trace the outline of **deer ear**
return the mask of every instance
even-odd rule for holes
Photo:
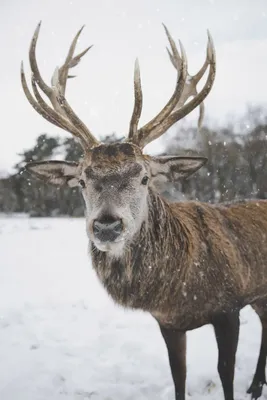
[[[73,187],[78,186],[79,176],[79,164],[74,162],[54,161],[45,161],[41,162],[33,162],[26,164],[25,168],[29,173],[43,181],[49,183],[60,186],[69,185],[67,186]]]
[[[207,158],[203,157],[190,157],[168,156],[164,156],[160,157],[150,157],[150,166],[152,182],[157,183],[155,184],[179,180],[182,178],[186,178],[195,172],[200,168],[207,162]]]

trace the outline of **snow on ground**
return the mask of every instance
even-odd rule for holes
[[[9,218],[0,217],[0,400],[80,400],[84,399],[103,400],[174,400],[173,389],[165,346],[159,332],[157,325],[150,315],[134,311],[126,311],[114,305],[98,282],[87,257],[87,243],[84,221],[80,219],[47,219]],[[188,333],[188,373],[187,388],[188,400],[213,400],[223,399],[222,390],[216,369],[217,353],[213,331],[210,325]],[[237,357],[236,372],[236,400],[250,399],[245,393],[253,374],[259,349],[260,327],[257,317],[249,307],[242,311],[241,334]],[[263,397],[267,398],[267,389]]]

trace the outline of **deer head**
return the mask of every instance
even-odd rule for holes
[[[166,26],[164,26],[172,51],[168,50],[171,61],[177,71],[177,76],[175,89],[169,101],[156,117],[139,129],[138,125],[142,108],[142,92],[139,65],[136,60],[134,74],[134,86],[135,102],[127,139],[123,143],[105,144],[99,143],[87,127],[79,118],[68,103],[65,97],[67,79],[72,77],[69,73],[69,69],[75,67],[90,47],[74,57],[75,47],[82,29],[76,35],[71,45],[64,64],[54,72],[50,87],[45,83],[39,71],[36,59],[35,51],[40,28],[39,23],[32,39],[29,52],[29,58],[32,74],[31,82],[34,96],[30,92],[26,82],[23,65],[21,69],[21,80],[25,95],[35,110],[50,122],[74,135],[80,143],[85,154],[79,163],[55,161],[32,162],[26,165],[26,169],[37,178],[56,185],[80,186],[86,206],[87,228],[88,236],[100,251],[106,251],[113,255],[119,255],[136,234],[145,220],[150,206],[150,191],[154,190],[154,183],[158,181],[173,181],[190,175],[199,169],[207,160],[203,157],[182,157],[174,156],[154,157],[143,154],[143,148],[149,143],[162,135],[174,124],[200,105],[199,126],[203,118],[203,101],[211,90],[215,77],[215,51],[211,37],[208,33],[208,42],[206,60],[200,71],[194,76],[188,75],[185,51],[180,41],[180,54]],[[206,83],[201,91],[197,93],[196,86],[209,66],[209,71]],[[47,103],[40,94],[40,89],[52,103]],[[185,102],[193,96],[190,102]]]

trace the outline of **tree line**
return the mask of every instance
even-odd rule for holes
[[[178,134],[167,135],[165,149],[163,154],[193,155],[200,154],[208,158],[208,163],[189,179],[179,182],[171,183],[160,189],[161,193],[171,201],[185,198],[192,200],[196,199],[209,202],[220,202],[246,198],[267,199],[267,114],[259,113],[259,110],[253,109],[248,111],[241,122],[239,131],[233,126],[215,129],[205,127],[199,132],[195,129],[188,127],[179,128]],[[82,155],[82,150],[78,143],[72,138],[61,140],[57,137],[51,137],[41,133],[32,149],[26,150],[20,154],[21,160],[15,167],[15,173],[7,177],[0,179],[0,212],[9,213],[27,213],[32,216],[57,216],[61,215],[80,216],[84,215],[84,207],[79,188],[60,188],[44,183],[31,177],[24,168],[26,162],[57,158],[69,161],[78,161]],[[102,141],[111,142],[117,139],[113,133]],[[198,150],[187,150],[184,144],[190,139],[190,147]],[[241,129],[247,130],[244,134]]]

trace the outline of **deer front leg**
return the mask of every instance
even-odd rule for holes
[[[235,364],[235,358],[238,341],[239,333],[239,311],[234,313],[224,314],[220,314],[213,318],[212,323],[214,327],[218,348],[219,355],[218,356],[218,370],[222,384],[224,393],[225,400],[234,400],[234,392],[233,387]]]
[[[175,400],[185,400],[185,393],[186,371],[186,333],[172,329],[167,329],[160,325],[161,332],[166,344],[168,352],[170,366],[175,388]]]

